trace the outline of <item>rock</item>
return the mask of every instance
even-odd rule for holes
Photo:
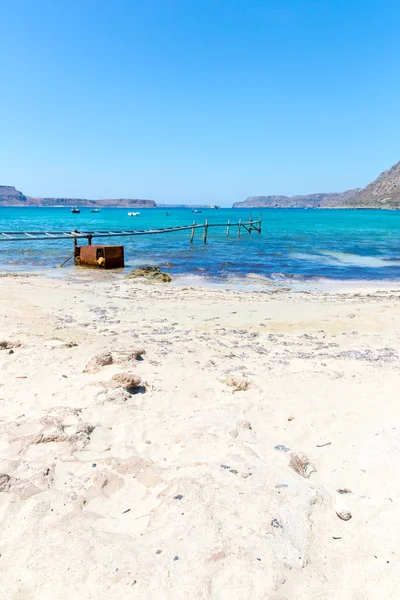
[[[0,473],[0,492],[7,492],[10,490],[11,486],[11,479],[9,475],[4,473]]]
[[[104,366],[112,364],[113,358],[111,352],[106,352],[99,354],[92,358],[84,369],[84,373],[88,373],[92,374],[96,373]]]
[[[141,379],[137,376],[131,373],[124,373],[114,374],[110,383],[115,385],[117,387],[121,387],[130,392],[136,390],[140,387],[141,383]]]
[[[292,454],[290,459],[289,466],[296,472],[300,475],[305,478],[309,478],[312,473],[316,472],[315,466],[311,463],[306,455],[302,454]]]
[[[245,378],[243,377],[229,376],[224,382],[228,387],[232,388],[233,393],[234,392],[243,391],[247,391],[251,386],[251,382]]]
[[[137,269],[132,270],[132,272],[124,277],[126,279],[144,278],[145,279],[151,281],[164,283],[172,281],[172,279],[170,275],[161,271],[159,267],[151,266],[144,266]]]
[[[252,429],[251,423],[245,420],[242,420],[239,424],[240,427],[246,429]]]
[[[295,419],[295,417],[291,416],[289,416],[288,419],[288,421],[291,421]]]
[[[271,522],[271,526],[275,528],[282,528],[283,530],[282,526],[276,518],[273,518]]]
[[[274,448],[275,450],[285,452],[287,452],[291,449],[283,445],[276,445]]]
[[[5,340],[1,340],[3,341],[0,341],[0,349],[3,350],[10,350],[13,348],[20,347],[22,343],[18,342],[13,342]]]
[[[146,354],[146,350],[142,348],[140,348],[132,350],[131,355],[132,359],[137,360],[137,361],[141,360],[144,355]]]
[[[351,513],[348,509],[344,508],[342,508],[338,510],[337,509],[336,513],[338,517],[342,520],[347,521],[351,519],[352,518],[352,514]]]

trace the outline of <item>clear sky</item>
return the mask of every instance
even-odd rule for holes
[[[161,202],[216,202],[225,206],[251,195],[288,194],[337,191],[365,185],[400,159],[400,2],[396,0],[0,0],[0,185],[13,185],[28,195],[97,198],[149,198]]]

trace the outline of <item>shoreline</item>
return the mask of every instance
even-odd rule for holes
[[[240,276],[233,275],[225,279],[190,273],[176,275],[167,269],[168,273],[172,275],[172,282],[165,284],[157,284],[161,287],[175,287],[180,288],[189,287],[219,290],[236,291],[251,293],[274,291],[301,292],[316,294],[351,294],[355,293],[372,294],[381,291],[400,291],[400,280],[386,279],[331,279],[323,278],[297,279],[293,277],[274,279],[251,273]],[[110,280],[123,281],[131,268],[137,268],[131,265],[121,270],[111,270],[91,269],[72,266],[64,268],[54,267],[21,271],[17,270],[4,271],[0,270],[0,278],[37,277],[43,277],[53,279],[74,278],[78,280],[82,278],[91,278],[95,281],[102,280]],[[154,285],[145,281],[144,283],[149,285]],[[143,282],[139,279],[138,284]]]

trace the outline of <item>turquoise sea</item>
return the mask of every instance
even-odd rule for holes
[[[344,210],[264,209],[262,213],[262,235],[254,232],[250,235],[243,231],[239,239],[235,228],[227,238],[225,228],[210,228],[207,245],[202,244],[202,231],[196,231],[194,245],[189,244],[190,231],[159,235],[102,239],[105,244],[125,244],[127,268],[144,264],[158,265],[171,274],[180,275],[201,275],[207,279],[221,280],[253,274],[265,277],[275,281],[327,279],[344,280],[400,280],[400,211]],[[192,214],[191,209],[132,209],[141,212],[138,217],[128,217],[129,209],[102,209],[100,213],[91,213],[90,208],[82,208],[80,214],[72,214],[69,208],[0,208],[0,231],[104,230],[141,229],[189,225],[195,220],[202,224],[207,218],[211,224],[249,219],[250,210],[226,209],[203,209],[201,214]],[[73,251],[72,240],[52,241],[0,242],[0,272],[53,269]],[[260,211],[253,211],[253,219],[258,218]]]

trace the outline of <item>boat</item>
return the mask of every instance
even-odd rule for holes
[[[164,212],[165,216],[169,216],[172,214],[169,212],[165,212],[165,214]]]
[[[71,210],[72,213],[80,213],[80,209],[76,207],[73,207]]]
[[[192,213],[197,213],[195,214],[199,213],[202,213],[202,211],[197,209],[192,209]]]
[[[218,209],[221,207],[215,204],[211,204],[210,207],[212,209]]]
[[[129,217],[134,217],[140,215],[140,212],[129,212],[127,213]]]
[[[91,210],[91,213],[98,213],[102,210],[99,208],[95,208]]]

